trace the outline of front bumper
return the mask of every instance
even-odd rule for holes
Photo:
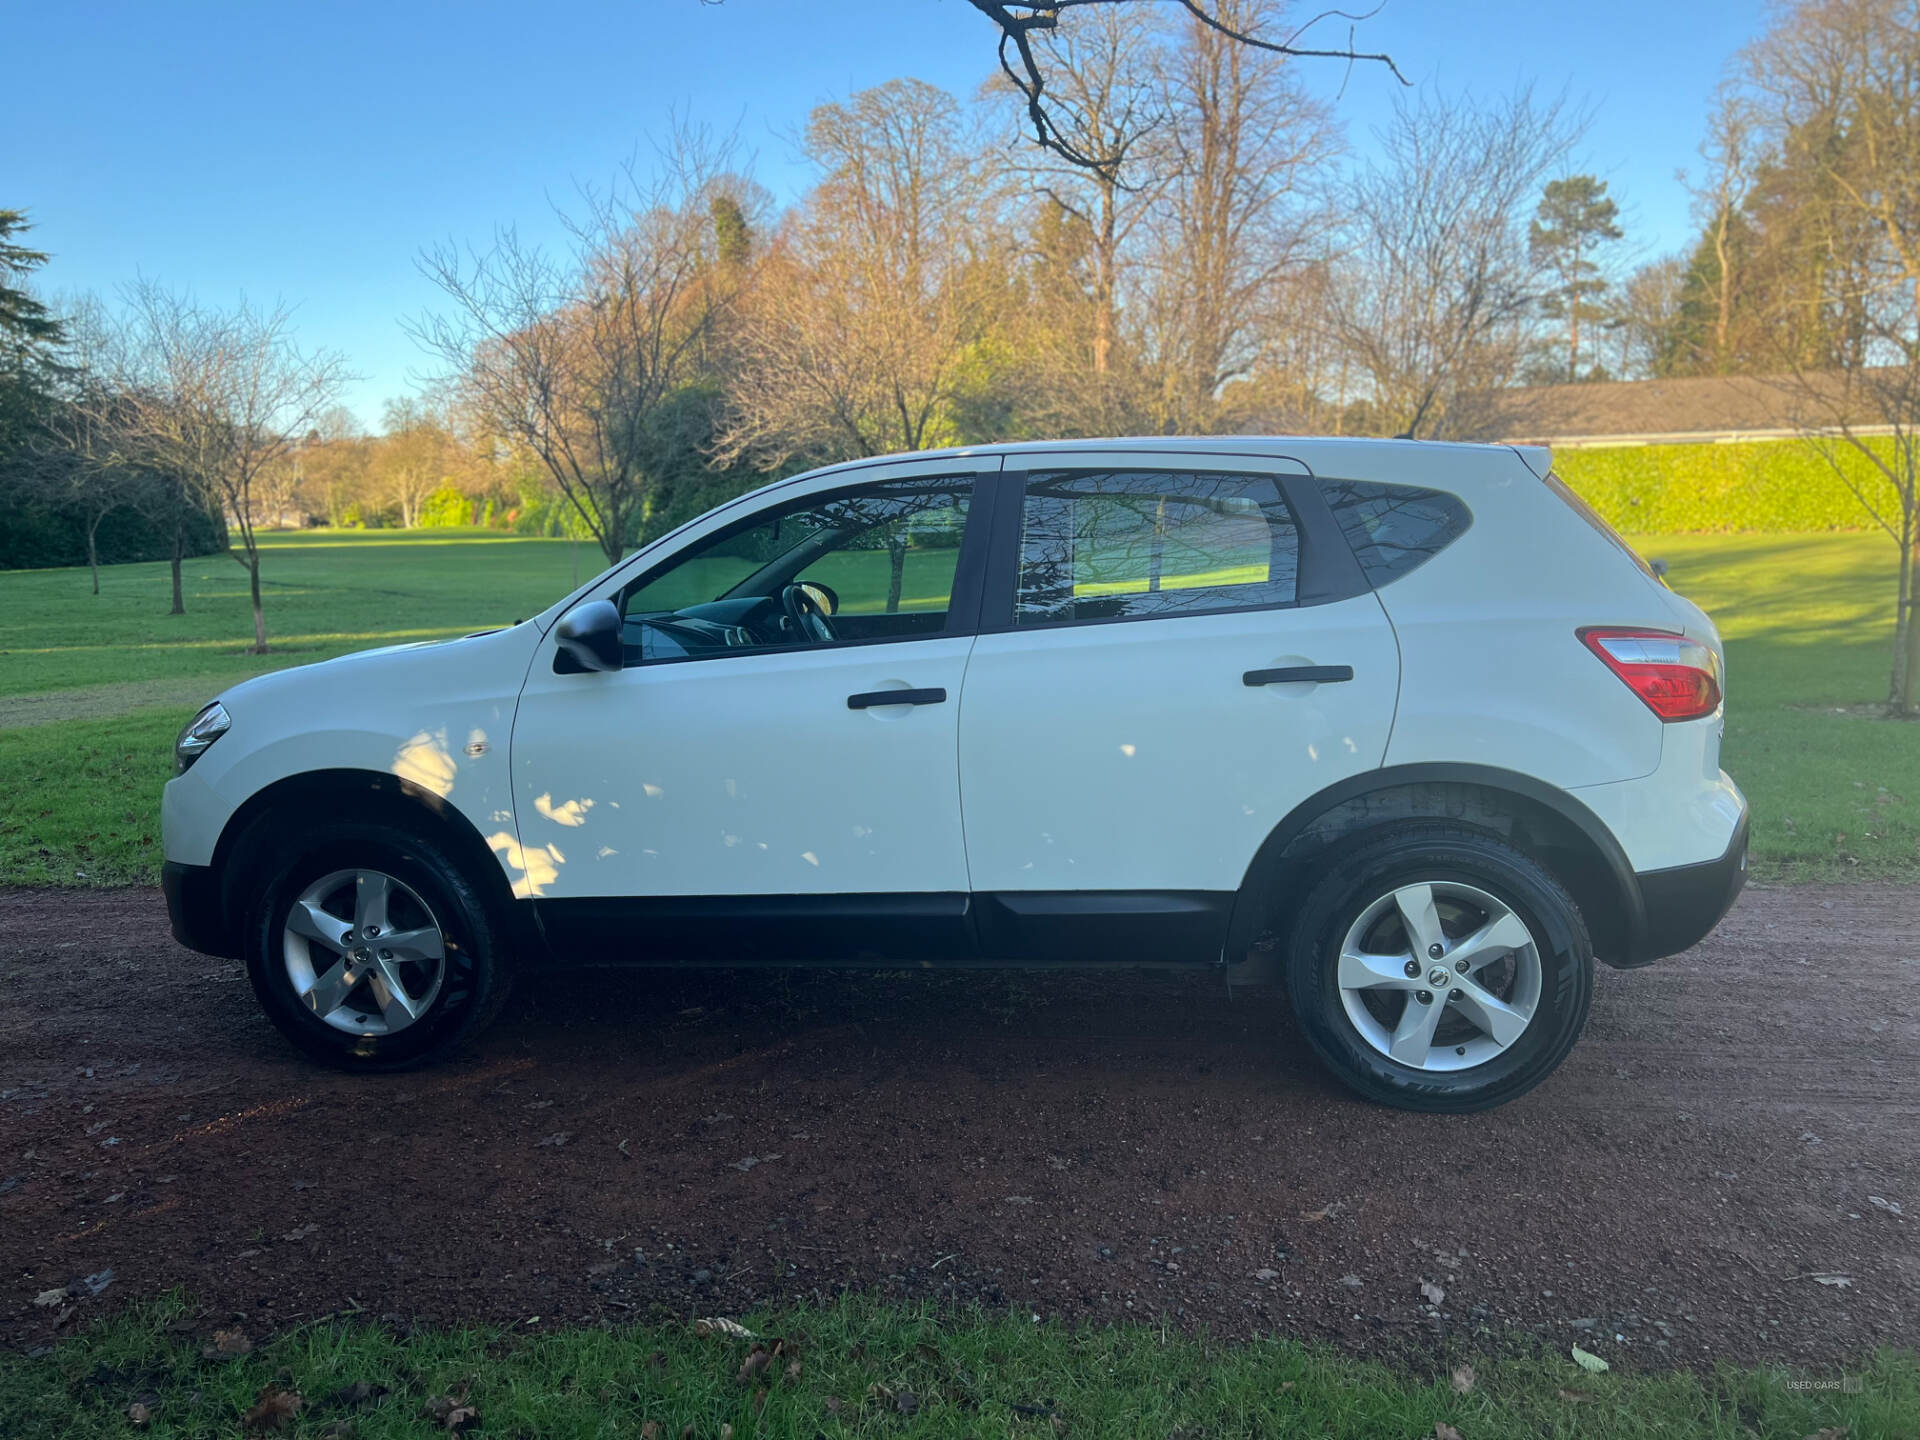
[[[212,868],[167,861],[162,866],[162,886],[167,902],[172,932],[178,943],[199,952],[227,958],[237,958],[241,953],[237,937],[232,933],[217,876]]]
[[[1726,852],[1716,860],[1638,873],[1637,878],[1645,920],[1626,966],[1639,966],[1687,950],[1709,934],[1729,910],[1746,882],[1750,815],[1743,809]]]

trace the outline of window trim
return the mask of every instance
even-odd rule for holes
[[[1323,496],[1316,476],[1298,461],[1287,461],[1298,469],[1252,469],[1218,462],[1211,454],[1155,453],[1156,463],[1043,465],[999,472],[1003,483],[994,516],[993,548],[987,563],[979,634],[1034,633],[1061,628],[1161,621],[1197,620],[1212,616],[1304,609],[1351,598],[1370,589]],[[1292,513],[1300,548],[1294,599],[1186,611],[1015,622],[1022,527],[1028,475],[1070,476],[1116,473],[1211,474],[1272,481]]]
[[[923,473],[894,476],[784,497],[703,534],[622,582],[609,596],[624,615],[627,597],[684,561],[695,548],[721,542],[781,514],[891,485],[946,481],[972,485],[945,625],[941,629],[901,636],[872,636],[821,642],[804,642],[686,655],[626,659],[622,670],[649,669],[653,667],[925,642],[976,633],[984,593],[983,576],[998,508],[1000,470],[936,468]]]

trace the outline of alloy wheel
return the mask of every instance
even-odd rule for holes
[[[1345,1013],[1367,1045],[1401,1065],[1433,1072],[1460,1071],[1487,1063],[1508,1050],[1529,1028],[1541,998],[1542,973],[1538,946],[1528,926],[1512,908],[1487,891],[1459,882],[1438,880],[1401,885],[1370,902],[1349,927],[1339,954],[1337,982]]]
[[[316,1016],[334,1028],[360,1036],[392,1035],[413,1025],[434,1003],[446,975],[446,936],[430,908],[412,888],[389,874],[369,868],[333,871],[309,884],[293,901],[283,925],[283,953],[287,974],[297,998]]]

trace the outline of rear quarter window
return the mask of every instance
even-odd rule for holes
[[[1377,589],[1414,570],[1459,538],[1472,524],[1472,513],[1458,496],[1429,488],[1378,482],[1333,480],[1322,482],[1326,499],[1369,584]]]

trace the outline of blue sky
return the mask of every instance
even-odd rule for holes
[[[426,363],[397,322],[435,304],[413,261],[423,246],[450,239],[484,241],[498,223],[543,236],[576,182],[604,178],[677,111],[724,129],[736,126],[764,181],[783,200],[805,180],[787,139],[813,105],[906,73],[967,94],[993,67],[991,28],[961,0],[591,0],[546,5],[339,0],[307,5],[75,3],[10,6],[8,85],[0,93],[0,207],[30,209],[37,228],[31,242],[56,254],[42,281],[48,291],[111,290],[141,272],[223,304],[241,295],[296,304],[302,342],[343,351],[363,377],[345,398],[365,422],[376,422],[382,398],[407,391]],[[1697,164],[1696,149],[1712,88],[1727,57],[1762,25],[1761,0],[1390,0],[1360,31],[1361,47],[1389,49],[1416,84],[1489,93],[1526,82],[1585,101],[1594,116],[1579,160],[1607,180],[1625,208],[1631,241],[1648,256],[1681,246],[1688,235],[1687,197],[1673,172]],[[1379,69],[1318,62],[1302,71],[1347,122],[1351,146],[1364,152],[1399,87]]]

